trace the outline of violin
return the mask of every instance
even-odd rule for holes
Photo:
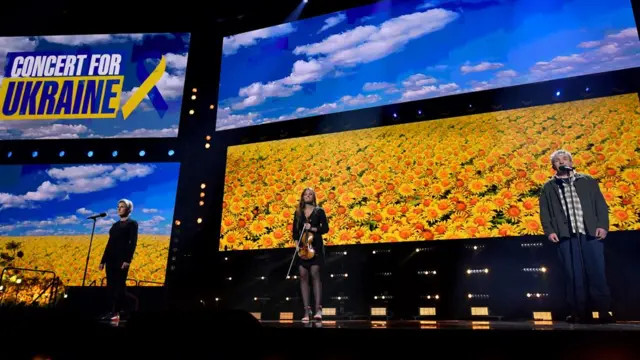
[[[312,244],[314,237],[314,233],[309,229],[302,231],[301,237],[299,241],[298,252],[298,256],[302,259],[307,260],[312,259],[315,255],[315,251]]]

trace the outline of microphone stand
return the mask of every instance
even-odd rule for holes
[[[583,280],[583,286],[585,291],[586,305],[590,305],[589,283],[586,271],[584,264],[584,258],[581,237],[577,229],[578,225],[577,212],[576,214],[575,204],[573,196],[573,191],[570,191],[570,195],[572,204],[573,213],[573,217],[576,227],[575,231],[579,250],[581,265]],[[574,170],[570,170],[570,183],[575,189],[574,181],[571,180],[571,175],[576,173]],[[574,285],[575,283],[575,276],[574,278]],[[588,309],[586,309],[588,313]]]
[[[92,241],[93,241],[96,224],[97,218],[93,218],[93,224],[89,247],[87,255],[82,284],[83,288],[85,285],[85,283],[90,256],[92,245]]]

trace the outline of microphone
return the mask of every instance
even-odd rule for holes
[[[108,215],[104,212],[101,212],[103,213],[93,215],[86,218],[89,219],[94,220],[98,218],[106,217]]]
[[[560,167],[559,165],[559,170],[564,171],[573,171],[576,170],[572,167],[570,167],[565,165],[561,165]]]

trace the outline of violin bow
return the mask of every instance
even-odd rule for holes
[[[287,280],[289,277],[289,275],[292,268],[293,263],[295,259],[295,257],[299,248],[299,245],[304,234],[304,228],[303,231],[301,231],[300,237],[296,244],[296,248],[295,246],[293,257],[292,257],[288,272],[287,273]]]

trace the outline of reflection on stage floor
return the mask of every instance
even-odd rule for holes
[[[563,321],[473,321],[451,320],[383,320],[379,321],[373,320],[325,320],[320,322],[316,321],[272,320],[261,320],[264,327],[285,328],[322,328],[345,329],[385,329],[448,330],[522,330],[603,331],[640,331],[640,322],[619,322],[611,324],[570,324]]]

